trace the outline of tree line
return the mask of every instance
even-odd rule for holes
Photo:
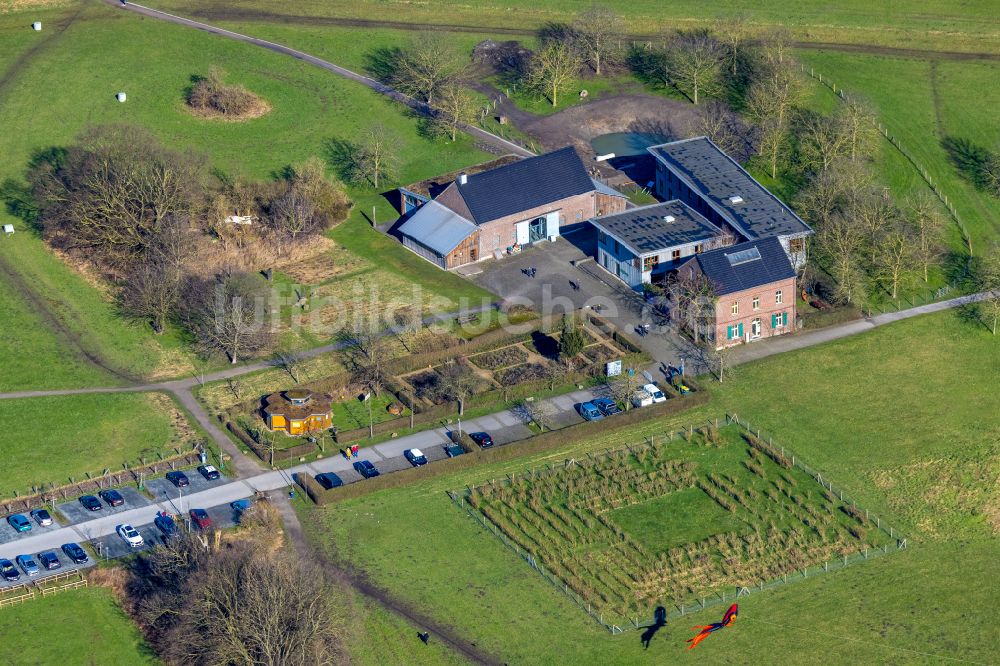
[[[271,182],[249,182],[209,173],[206,160],[196,153],[166,147],[146,130],[128,125],[110,125],[87,128],[71,145],[37,155],[28,168],[24,213],[51,245],[91,264],[116,288],[120,309],[129,317],[148,323],[158,335],[171,323],[185,328],[203,354],[225,353],[234,363],[271,346],[272,334],[263,323],[270,306],[268,284],[258,271],[292,252],[345,217],[351,205],[342,184],[326,175],[323,163],[315,158],[287,168]]]

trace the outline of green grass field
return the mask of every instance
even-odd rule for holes
[[[189,441],[194,432],[188,424],[171,399],[163,394],[97,394],[4,400],[0,401],[0,429],[3,433],[0,450],[7,462],[0,470],[0,497],[12,496],[15,490],[23,494],[33,485],[69,483],[70,475],[82,480],[84,472],[101,473],[104,469],[121,470],[123,463],[136,463],[143,456],[152,461],[157,453],[172,454],[173,448]]]
[[[995,535],[1000,528],[995,482],[1000,466],[1000,419],[990,389],[1000,371],[997,340],[951,312],[904,321],[863,335],[738,368],[735,378],[712,388],[714,401],[707,407],[664,423],[634,427],[622,435],[571,443],[561,450],[441,477],[315,510],[307,521],[317,542],[335,544],[337,553],[365,569],[373,579],[511,663],[597,663],[770,662],[779,655],[783,664],[856,663],[862,660],[901,663],[937,663],[947,658],[989,663],[997,644],[991,626],[976,619],[1000,591],[989,572],[1000,551]],[[700,613],[689,622],[671,623],[644,653],[637,632],[612,638],[515,555],[453,506],[444,491],[479,483],[533,466],[632,441],[725,411],[734,412],[778,436],[809,463],[910,536],[910,550],[744,599],[738,626],[710,639],[692,655],[682,650],[690,625],[717,620],[718,611]]]
[[[892,58],[841,53],[800,51],[798,55],[803,62],[848,91],[867,97],[878,109],[881,121],[930,173],[952,200],[972,237],[974,252],[985,250],[989,243],[1000,239],[1000,200],[977,190],[958,175],[940,141],[947,136],[964,138],[989,148],[994,147],[1000,139],[1000,128],[995,119],[995,109],[1000,100],[1000,87],[994,85],[1000,75],[1000,63],[985,61],[964,62]],[[878,164],[878,172],[898,195],[923,187],[917,175],[894,149],[886,145]]]
[[[87,666],[97,664],[127,664],[131,665],[156,664],[160,662],[145,643],[137,628],[125,614],[108,590],[98,587],[87,587],[33,600],[0,611],[0,632],[4,636],[2,650],[4,663],[13,666],[39,666],[58,663],[68,666]]]
[[[795,0],[777,5],[766,0],[738,0],[721,7],[692,0],[675,0],[666,6],[656,0],[611,0],[604,3],[626,17],[629,31],[643,35],[655,34],[665,29],[705,25],[728,12],[746,14],[752,23],[762,27],[777,25],[787,27],[797,38],[809,41],[883,45],[930,49],[986,51],[997,52],[1000,46],[996,15],[990,0],[973,0],[959,4],[941,0],[883,5],[857,0],[843,0],[820,4],[810,0]],[[265,0],[242,0],[236,4],[222,0],[211,0],[198,4],[198,14],[213,20],[233,19],[301,23],[323,17],[418,24],[526,29],[533,30],[546,23],[567,21],[582,8],[577,0],[551,0],[544,3],[520,0],[469,3],[463,0],[437,0],[416,4],[403,0],[305,0],[287,8],[279,8]],[[155,0],[153,7],[177,10],[191,9],[191,0]]]
[[[374,92],[293,59],[188,29],[134,16],[97,3],[80,3],[63,10],[49,10],[31,14],[51,27],[73,15],[76,20],[56,36],[30,31],[22,13],[0,16],[0,41],[11,58],[18,56],[0,87],[0,107],[5,129],[0,141],[5,156],[0,178],[21,178],[32,152],[53,145],[64,145],[89,123],[126,122],[145,126],[167,144],[203,152],[220,172],[252,178],[268,178],[285,166],[315,155],[326,158],[330,139],[354,140],[371,124],[382,123],[393,137],[400,160],[397,182],[406,183],[485,159],[466,136],[453,143],[421,137],[416,120]],[[190,373],[194,368],[193,358],[175,332],[158,338],[143,325],[124,322],[109,297],[47,250],[42,242],[4,209],[0,223],[14,223],[18,233],[0,243],[0,258],[24,283],[9,294],[11,316],[0,321],[0,339],[20,341],[24,330],[37,330],[21,353],[39,345],[34,364],[60,367],[52,376],[29,363],[15,363],[0,381],[5,388],[53,388],[100,382],[107,384],[123,381],[87,362],[87,355],[129,376],[164,377]],[[459,278],[437,270],[370,229],[361,215],[377,204],[379,220],[393,219],[390,204],[364,187],[350,191],[357,204],[352,218],[333,233],[340,243],[383,266],[392,263],[400,277],[423,287],[429,302],[438,296],[446,307],[465,297],[478,301],[487,294]],[[205,72],[210,65],[222,66],[234,81],[254,90],[271,104],[273,110],[264,117],[243,123],[221,123],[195,118],[184,110],[183,93],[192,76]],[[26,314],[43,302],[58,326],[37,326],[39,317]],[[113,97],[118,90],[126,90],[129,102],[120,105]],[[302,335],[290,341],[299,346],[317,341]],[[17,289],[22,287],[35,293],[36,304]]]

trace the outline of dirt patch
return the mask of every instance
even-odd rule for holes
[[[276,263],[275,268],[300,284],[317,285],[337,277],[370,267],[367,261],[357,256],[327,237],[321,236],[308,242],[313,254],[293,258],[289,260]]]
[[[242,113],[236,114],[229,114],[220,112],[209,107],[196,108],[186,104],[184,106],[185,111],[190,115],[203,119],[216,120],[224,122],[236,123],[249,121],[263,116],[270,112],[272,108],[268,102],[258,97],[248,110]]]

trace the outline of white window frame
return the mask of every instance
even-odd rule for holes
[[[760,309],[760,297],[759,295],[757,296],[753,296],[752,301],[752,308],[755,312],[756,311]]]
[[[739,316],[739,301],[733,301],[731,305],[731,314],[735,316]]]
[[[755,339],[761,337],[762,333],[762,322],[759,317],[752,319],[750,327],[750,335],[751,339]]]
[[[775,291],[775,304],[779,304],[779,305],[783,303],[783,293],[780,289]]]

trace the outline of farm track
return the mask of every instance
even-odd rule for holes
[[[362,572],[340,566],[326,557],[306,539],[301,523],[285,493],[273,493],[271,497],[281,515],[286,533],[300,557],[316,560],[333,579],[350,588],[396,615],[400,616],[416,627],[431,634],[432,640],[438,640],[473,663],[491,665],[504,663],[501,659],[489,654],[473,643],[464,639],[448,627],[421,613],[410,606],[394,598],[384,590],[373,584]],[[415,648],[417,638],[413,636]]]
[[[535,29],[444,23],[412,23],[400,21],[361,19],[333,17],[314,17],[246,9],[197,8],[190,11],[191,16],[210,21],[245,21],[249,22],[369,28],[411,31],[434,31],[533,37],[538,34]],[[926,59],[933,58],[947,60],[1000,60],[1000,53],[929,50],[834,42],[796,41],[793,46],[800,49],[837,51],[873,55]],[[650,35],[634,34],[627,37],[635,41],[653,41],[661,39],[661,35]]]

